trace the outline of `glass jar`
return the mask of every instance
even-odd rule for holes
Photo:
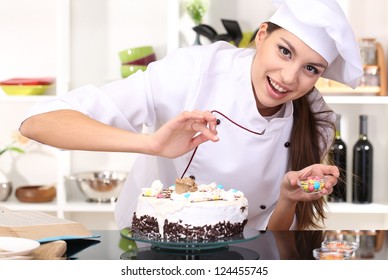
[[[377,64],[376,45],[376,39],[374,38],[361,38],[359,42],[361,54],[362,61],[364,65],[375,65]]]
[[[359,85],[362,86],[380,86],[379,68],[378,67],[377,65],[366,65],[364,71],[364,75],[361,77]]]

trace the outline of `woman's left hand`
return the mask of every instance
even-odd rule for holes
[[[285,174],[281,191],[283,198],[286,197],[290,200],[295,202],[300,201],[304,201],[315,200],[325,195],[330,194],[337,183],[339,175],[339,170],[336,166],[330,165],[319,164],[315,164],[307,167],[299,171],[291,171]],[[314,176],[325,177],[326,181],[324,186],[321,192],[315,193],[307,193],[300,188],[297,183],[299,179],[304,178],[309,176]]]

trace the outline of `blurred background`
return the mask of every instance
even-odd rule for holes
[[[124,78],[134,71],[146,69],[147,63],[157,60],[179,47],[187,47],[196,44],[211,44],[211,39],[194,31],[193,27],[200,25],[210,26],[219,35],[229,34],[221,19],[236,21],[243,37],[240,47],[244,47],[261,22],[265,21],[275,10],[270,0],[216,0],[202,1],[204,9],[199,20],[190,14],[187,1],[178,0],[0,0],[0,151],[9,145],[19,148],[23,151],[9,150],[0,155],[0,177],[4,182],[12,182],[13,188],[8,197],[0,201],[1,205],[11,209],[38,210],[81,222],[90,228],[103,229],[116,228],[113,216],[114,198],[108,202],[89,201],[77,184],[77,180],[70,180],[68,176],[84,172],[104,170],[129,172],[136,154],[78,152],[61,151],[29,141],[24,142],[15,135],[26,111],[36,102],[48,100],[54,96],[86,84],[100,84]],[[388,139],[387,124],[388,100],[386,86],[386,51],[388,47],[388,2],[384,0],[339,0],[340,4],[346,13],[360,43],[360,47],[372,47],[372,62],[365,61],[368,71],[363,83],[355,90],[327,81],[322,81],[318,84],[330,106],[341,115],[341,137],[348,146],[347,169],[351,173],[352,147],[359,137],[359,114],[368,115],[368,136],[374,148],[373,199],[371,203],[357,204],[352,202],[351,180],[347,182],[346,202],[329,202],[327,229],[345,228],[350,229],[388,229],[388,192],[384,180],[388,164]],[[38,203],[20,201],[16,194],[18,188],[24,186],[43,186],[54,185],[56,189],[55,197]],[[147,46],[148,52],[127,59],[119,54]],[[123,64],[126,71],[123,75]]]

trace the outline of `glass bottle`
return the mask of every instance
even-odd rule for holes
[[[360,115],[360,133],[358,141],[355,144],[353,150],[353,175],[352,198],[352,203],[372,203],[373,178],[373,147],[368,139],[367,134],[367,120],[368,120],[366,115]]]
[[[346,202],[347,184],[347,152],[346,145],[341,136],[341,115],[337,114],[336,126],[335,139],[333,144],[330,150],[329,155],[330,163],[335,165],[339,168],[340,176],[336,186],[334,186],[333,191],[328,197],[328,201],[333,202]]]

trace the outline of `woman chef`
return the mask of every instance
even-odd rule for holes
[[[278,0],[280,6],[273,16],[261,25],[255,38],[255,48],[241,49],[224,42],[218,42],[211,45],[178,49],[164,58],[149,65],[147,71],[136,73],[123,80],[112,82],[101,87],[87,86],[79,88],[33,108],[19,129],[23,135],[45,144],[65,149],[139,153],[137,160],[118,199],[116,210],[116,217],[119,228],[129,227],[141,187],[149,187],[154,179],[160,179],[166,187],[173,184],[177,178],[193,175],[198,183],[218,182],[228,188],[236,188],[244,192],[249,201],[248,226],[258,229],[301,229],[317,227],[324,220],[323,196],[330,193],[339,175],[338,167],[320,164],[333,141],[335,114],[326,105],[321,95],[313,86],[319,77],[325,77],[355,87],[358,79],[363,74],[358,46],[353,33],[342,10],[335,0]],[[328,180],[322,193],[307,194],[298,188],[297,179],[303,175],[328,175]],[[143,125],[155,128],[152,134],[142,133]]]

